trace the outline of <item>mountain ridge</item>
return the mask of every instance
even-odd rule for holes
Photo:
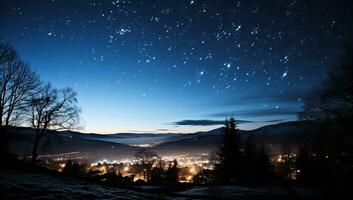
[[[202,153],[208,153],[217,149],[220,141],[222,127],[216,129],[186,134],[168,134],[164,133],[146,134],[126,133],[104,134],[89,134],[73,131],[57,131],[49,130],[48,133],[41,142],[40,153],[59,153],[73,151],[86,152],[97,157],[104,155],[105,158],[127,157],[131,157],[139,147],[151,147],[151,149],[163,155],[174,153],[178,153],[182,154],[187,153],[197,154]],[[271,147],[271,151],[277,152],[284,148],[296,149],[302,144],[306,144],[312,142],[319,132],[318,127],[311,123],[306,121],[294,121],[290,122],[283,122],[271,125],[264,126],[253,130],[238,130],[244,140],[249,134],[253,134],[255,139],[259,143],[263,143]],[[11,148],[15,153],[22,155],[30,155],[33,139],[33,131],[31,128],[17,127],[13,127],[10,134]]]

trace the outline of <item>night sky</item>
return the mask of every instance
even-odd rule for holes
[[[342,53],[344,43],[352,39],[353,31],[352,18],[353,1],[293,0],[246,0],[242,1],[224,0],[205,1],[197,0],[119,0],[115,1],[81,0],[70,1],[60,0],[1,0],[0,9],[0,36],[2,40],[13,45],[23,59],[31,65],[44,81],[49,81],[55,86],[61,88],[69,86],[79,93],[79,103],[81,107],[84,131],[101,133],[124,132],[189,132],[214,129],[227,117],[232,116],[239,120],[240,128],[249,129],[276,122],[296,120],[306,94],[324,80],[326,71],[335,64]]]

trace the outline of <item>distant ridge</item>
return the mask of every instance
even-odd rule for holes
[[[150,144],[151,148],[161,154],[189,153],[191,154],[208,153],[218,148],[222,128],[218,128],[210,131],[206,131],[187,134],[178,134],[152,133],[146,134],[132,133],[100,134],[89,134],[72,131],[49,131],[48,135],[44,137],[40,147],[40,153],[50,154],[76,151],[88,153],[94,157],[98,157],[103,156],[107,158],[131,157],[139,146]],[[267,144],[274,152],[279,151],[284,148],[298,148],[300,144],[310,144],[318,135],[320,131],[316,126],[309,122],[305,121],[295,121],[291,122],[284,122],[272,125],[265,126],[260,128],[248,131],[240,130],[241,138],[246,138],[249,134],[253,134],[257,142]],[[11,150],[16,153],[22,155],[30,155],[33,142],[33,133],[31,128],[27,128],[13,127],[10,134]]]

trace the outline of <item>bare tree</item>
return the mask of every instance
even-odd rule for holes
[[[136,159],[140,160],[142,165],[143,166],[145,171],[144,172],[144,176],[145,180],[149,181],[151,176],[150,175],[153,163],[155,162],[158,157],[157,153],[153,151],[146,148],[141,148],[137,150],[135,154]]]
[[[4,43],[0,43],[0,109],[1,119],[0,126],[2,135],[1,136],[1,145],[3,149],[6,146],[7,142],[8,127],[12,125],[18,125],[20,117],[23,116],[25,108],[29,105],[29,101],[31,98],[38,90],[40,82],[38,76],[32,71],[28,65],[24,63],[19,59],[17,54],[13,48],[9,45]]]
[[[42,138],[47,132],[48,129],[55,130],[66,130],[74,128],[79,122],[79,116],[80,110],[77,105],[77,93],[70,88],[60,90],[54,89],[49,85],[44,86],[39,94],[32,98],[29,108],[30,122],[34,130],[35,134],[35,139],[32,154],[32,162],[35,162],[38,156],[37,152],[39,143]]]
[[[322,125],[327,129],[328,127],[333,132],[351,135],[353,134],[352,128],[353,112],[353,44],[346,47],[342,60],[330,70],[327,77],[322,84],[322,86],[313,91],[312,94],[305,99],[304,111],[300,115],[301,118],[310,121],[317,122]]]

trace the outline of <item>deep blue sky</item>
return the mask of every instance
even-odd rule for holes
[[[0,11],[0,39],[13,45],[23,59],[30,64],[43,80],[49,81],[56,87],[73,87],[79,94],[79,99],[85,131],[102,133],[131,131],[138,132],[190,132],[215,128],[226,116],[233,116],[242,121],[240,128],[249,129],[280,121],[296,120],[296,112],[300,111],[304,96],[324,79],[326,70],[336,62],[342,51],[342,47],[352,34],[352,1],[295,0],[229,1],[221,0],[214,1],[188,0],[121,0],[114,1],[80,0],[71,1],[57,0],[1,0]]]

